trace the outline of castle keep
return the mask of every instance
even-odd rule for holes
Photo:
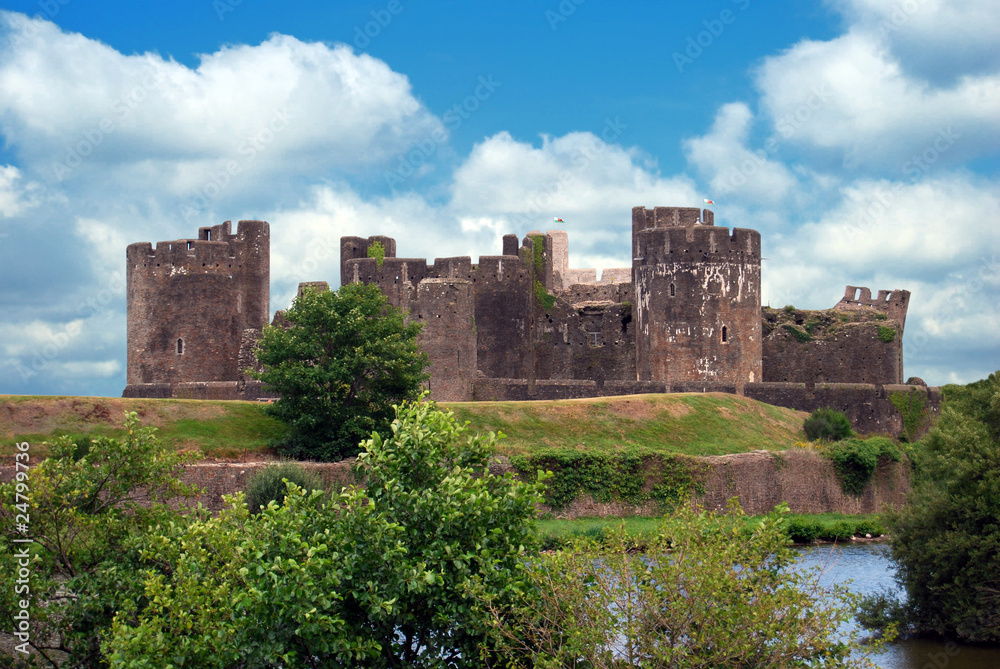
[[[657,392],[716,391],[743,394],[774,404],[807,410],[815,405],[845,408],[860,429],[891,431],[884,423],[898,419],[886,398],[892,390],[920,391],[902,384],[902,337],[909,294],[906,290],[882,291],[873,299],[868,289],[848,286],[843,299],[833,309],[818,311],[761,308],[761,239],[757,230],[716,227],[711,210],[671,207],[632,209],[632,267],[597,271],[568,267],[568,239],[565,231],[529,232],[524,238],[506,234],[499,256],[426,259],[398,257],[396,241],[386,236],[341,239],[340,283],[377,284],[390,302],[424,325],[419,341],[430,360],[430,392],[438,401],[550,399]],[[253,365],[252,349],[268,316],[268,223],[242,220],[233,235],[229,223],[199,230],[199,239],[128,246],[128,396],[255,398],[264,390],[241,371]],[[376,241],[382,246],[385,258],[368,257]]]

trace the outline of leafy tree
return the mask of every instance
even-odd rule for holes
[[[510,667],[670,667],[678,669],[728,667],[780,668],[795,666],[826,667],[870,667],[859,651],[859,637],[842,633],[841,625],[852,617],[857,598],[842,586],[820,587],[820,570],[806,571],[792,569],[796,554],[788,546],[782,515],[788,507],[779,508],[748,530],[737,503],[724,514],[702,513],[686,507],[665,520],[658,535],[650,539],[644,554],[635,554],[623,528],[598,544],[584,539],[570,548],[535,558],[528,566],[534,587],[518,609],[494,608],[492,599],[483,596],[484,608],[494,613],[493,626]]]
[[[291,327],[265,326],[256,357],[265,369],[252,374],[282,396],[268,410],[291,427],[290,434],[279,447],[290,457],[323,460],[334,460],[358,454],[358,443],[374,431],[384,431],[392,420],[394,404],[417,398],[426,375],[427,357],[418,348],[416,340],[420,324],[405,324],[403,313],[389,304],[376,285],[349,284],[336,291],[317,292],[306,289],[284,314]]]
[[[533,507],[540,499],[540,484],[525,485],[508,476],[491,475],[487,466],[496,436],[469,435],[453,418],[428,403],[406,403],[383,437],[374,433],[358,459],[367,481],[367,491],[352,487],[330,502],[318,490],[308,494],[291,483],[283,507],[272,501],[258,516],[250,515],[240,496],[231,499],[231,508],[218,517],[161,526],[144,539],[143,559],[163,565],[145,580],[145,608],[126,608],[115,620],[114,634],[103,646],[112,663],[136,668],[162,666],[166,656],[177,666],[220,667],[479,667],[493,637],[476,597],[487,596],[500,608],[509,607],[526,585],[527,558],[534,555]]]
[[[804,422],[803,427],[806,436],[811,440],[836,441],[848,438],[853,434],[850,421],[843,412],[827,407],[815,409]]]
[[[945,386],[940,418],[916,452],[919,477],[911,492],[908,505],[889,519],[893,559],[898,563],[898,579],[907,592],[906,615],[917,630],[957,636],[972,641],[1000,641],[1000,371],[966,386]],[[894,608],[881,601],[875,608]]]
[[[180,468],[195,457],[166,451],[154,436],[154,428],[140,428],[136,414],[130,412],[125,420],[126,436],[122,439],[94,438],[85,453],[67,437],[53,443],[50,456],[31,469],[28,480],[0,485],[0,574],[16,574],[19,568],[14,553],[29,545],[31,557],[27,592],[15,593],[14,587],[0,589],[0,631],[16,630],[20,599],[30,601],[30,649],[50,667],[56,658],[70,660],[68,666],[101,666],[99,644],[103,635],[110,631],[114,613],[127,603],[144,602],[139,554],[129,547],[133,534],[176,514],[167,505],[173,498],[194,496],[196,490],[179,482]],[[29,495],[31,544],[13,543],[22,536],[15,533],[16,493]]]

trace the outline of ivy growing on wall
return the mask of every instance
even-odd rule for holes
[[[891,342],[895,339],[896,335],[896,331],[893,327],[878,325],[878,338],[883,342],[887,343]]]
[[[900,436],[901,440],[911,442],[915,441],[919,432],[925,426],[928,414],[926,403],[927,399],[925,394],[917,391],[905,392],[899,391],[890,394],[889,399],[903,419],[903,430]]]
[[[554,295],[548,293],[543,284],[538,277],[542,275],[544,271],[544,235],[532,235],[533,247],[533,260],[535,269],[534,292],[537,301],[540,306],[545,309],[551,309],[554,304],[556,299]]]
[[[382,267],[385,256],[385,249],[382,243],[376,240],[369,245],[367,252],[367,257],[375,259],[378,267]]]
[[[518,472],[531,477],[539,470],[553,472],[553,477],[548,480],[545,495],[546,503],[555,510],[563,509],[581,495],[590,495],[598,502],[622,502],[639,505],[654,499],[666,508],[690,498],[691,494],[704,494],[703,480],[709,466],[686,456],[654,453],[636,449],[610,454],[575,451],[570,449],[547,449],[525,456],[511,456],[511,463]]]
[[[898,448],[890,439],[883,437],[872,437],[867,439],[850,439],[834,443],[827,449],[826,454],[833,463],[844,492],[859,497],[870,480],[878,464],[884,457],[897,462],[902,458]]]
[[[781,327],[789,332],[798,342],[802,343],[810,341],[812,337],[808,332],[796,326],[789,324],[785,324]]]

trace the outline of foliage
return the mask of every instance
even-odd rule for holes
[[[816,521],[810,519],[796,518],[790,518],[787,523],[786,528],[786,532],[792,541],[798,543],[809,543],[818,538],[822,529],[821,525]]]
[[[539,471],[551,473],[545,493],[545,503],[555,509],[562,509],[582,494],[589,494],[599,502],[622,501],[631,504],[641,504],[652,499],[668,507],[688,499],[692,493],[703,494],[704,488],[691,472],[701,473],[697,461],[692,458],[654,453],[639,449],[630,449],[616,453],[598,453],[561,449],[545,449],[526,456],[512,456],[511,463],[519,472],[532,476]]]
[[[890,394],[889,399],[903,419],[903,430],[900,436],[901,441],[912,442],[916,441],[918,433],[924,428],[928,420],[927,397],[924,392],[912,390],[908,392],[897,391]]]
[[[386,252],[384,246],[380,241],[376,240],[370,244],[367,250],[367,257],[376,259],[377,267],[382,267]]]
[[[902,458],[898,448],[890,439],[883,437],[872,437],[867,439],[851,439],[832,444],[825,453],[832,461],[843,489],[847,494],[861,495],[882,458],[888,458],[897,462]]]
[[[837,629],[849,618],[858,598],[842,586],[820,587],[818,571],[794,570],[795,552],[787,546],[782,517],[787,508],[778,509],[748,528],[737,505],[731,505],[726,514],[712,514],[681,508],[649,542],[646,554],[635,554],[622,531],[614,532],[600,545],[582,539],[570,549],[540,556],[528,565],[536,589],[514,612],[493,606],[489,597],[483,598],[485,608],[493,613],[494,632],[506,648],[510,667],[789,667],[869,667],[858,651],[858,635]]]
[[[894,341],[896,335],[896,331],[893,327],[878,325],[878,338],[883,342],[888,343]]]
[[[940,419],[921,443],[917,476],[906,507],[891,517],[892,556],[898,566],[898,581],[906,589],[909,618],[917,630],[957,636],[972,641],[1000,641],[1000,371],[985,379],[965,386],[945,386]]]
[[[810,341],[812,338],[811,334],[801,328],[791,324],[783,324],[782,328],[789,332],[796,341],[803,343]]]
[[[538,277],[542,275],[544,271],[544,236],[540,235],[532,235],[531,238],[533,242],[533,255],[532,260],[534,268],[534,277],[533,288],[534,294],[539,305],[544,309],[551,309],[556,300],[555,296],[547,292],[542,282]]]
[[[272,501],[282,505],[287,493],[287,481],[307,491],[324,489],[322,479],[316,472],[307,470],[299,463],[292,461],[285,461],[277,464],[270,464],[258,470],[247,479],[244,489],[247,504],[251,513],[258,513],[261,507],[265,507]]]
[[[497,436],[468,435],[466,428],[428,402],[402,405],[385,437],[373,433],[358,459],[367,478],[367,491],[351,487],[334,500],[289,484],[285,506],[272,503],[257,516],[250,515],[240,496],[230,499],[232,508],[215,518],[205,516],[187,525],[176,523],[159,527],[145,539],[143,557],[164,566],[145,580],[146,608],[128,607],[116,617],[114,634],[104,645],[113,665],[156,668],[168,656],[175,666],[219,667],[479,667],[490,641],[487,622],[474,597],[485,596],[501,609],[510,607],[517,593],[526,590],[525,571],[534,552],[533,516],[541,485],[519,483],[510,475],[490,475],[487,464]]]
[[[140,428],[136,413],[126,414],[124,439],[93,438],[85,455],[68,437],[56,441],[50,447],[50,456],[33,467],[27,480],[0,485],[0,521],[4,524],[0,540],[0,571],[6,575],[18,572],[14,553],[26,545],[13,543],[20,535],[15,534],[16,492],[30,496],[30,565],[29,592],[15,597],[14,587],[0,589],[0,629],[8,632],[14,628],[17,600],[30,597],[30,642],[39,656],[49,659],[56,653],[67,653],[72,666],[99,666],[99,642],[110,629],[114,612],[128,604],[143,601],[137,553],[130,548],[131,535],[175,513],[166,506],[173,498],[193,496],[197,491],[179,481],[180,469],[195,457],[167,451],[154,436],[154,428]]]
[[[421,326],[416,323],[406,324],[402,312],[388,304],[378,287],[373,285],[349,284],[336,291],[315,292],[306,289],[285,313],[290,328],[265,326],[257,355],[265,370],[253,374],[282,397],[269,407],[269,412],[289,425],[290,433],[277,447],[290,457],[323,460],[332,460],[357,455],[359,442],[372,432],[386,430],[393,416],[393,404],[418,397],[428,361],[426,355],[418,349],[416,338]]]
[[[827,407],[822,407],[813,411],[803,424],[803,430],[809,440],[837,441],[852,436],[851,422],[843,412]]]

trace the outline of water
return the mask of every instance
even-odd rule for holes
[[[898,587],[894,580],[894,566],[888,558],[888,546],[877,543],[864,543],[839,546],[821,546],[802,549],[800,565],[804,567],[823,566],[825,571],[821,580],[824,585],[853,581],[849,586],[852,591],[864,594],[873,594],[887,590],[898,592]],[[872,658],[873,662],[882,669],[1000,669],[1000,647],[990,648],[952,642],[920,639],[916,640],[904,640],[891,645],[885,653]]]

